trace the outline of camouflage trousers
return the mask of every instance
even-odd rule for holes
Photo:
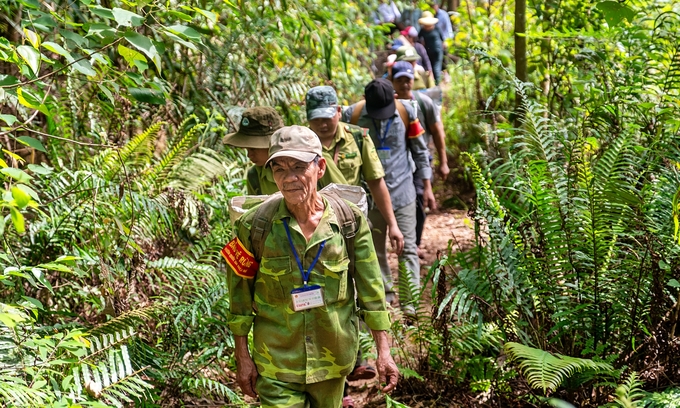
[[[261,376],[258,376],[256,383],[256,392],[258,393],[262,408],[340,408],[342,405],[345,377],[338,378],[309,384],[301,384],[284,382]]]

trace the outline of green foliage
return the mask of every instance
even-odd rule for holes
[[[624,408],[633,408],[638,406],[637,402],[645,397],[645,393],[642,389],[643,383],[638,377],[637,373],[632,372],[623,384],[619,385],[616,390],[615,405]]]
[[[614,369],[611,365],[606,363],[560,355],[558,354],[554,355],[545,351],[526,346],[518,343],[509,342],[504,345],[504,349],[511,360],[515,360],[519,362],[519,366],[528,382],[532,387],[542,389],[544,392],[556,390],[565,380],[577,373],[587,372],[593,374],[597,374],[614,375]]]
[[[680,390],[676,388],[670,388],[662,392],[656,393],[652,393],[646,396],[641,402],[639,406],[646,408],[675,408],[680,407]]]

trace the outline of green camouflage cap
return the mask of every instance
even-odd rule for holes
[[[415,48],[411,46],[406,45],[397,49],[397,61],[416,61],[421,59],[417,52]]]
[[[306,101],[307,121],[319,118],[324,118],[329,119],[334,117],[337,113],[338,102],[335,90],[329,86],[317,86],[309,90],[306,95]]]
[[[260,148],[267,149],[269,146],[269,141],[273,133],[284,125],[281,117],[275,109],[271,107],[253,107],[243,111],[239,128],[237,132],[225,136],[222,142],[228,145],[245,148]]]
[[[269,158],[265,164],[266,167],[271,164],[272,159],[279,157],[290,157],[305,162],[310,162],[318,156],[322,156],[322,146],[319,138],[310,128],[294,125],[284,127],[278,130],[272,135],[269,148]]]

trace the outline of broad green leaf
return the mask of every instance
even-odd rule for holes
[[[9,167],[7,163],[1,158],[0,159],[0,168],[4,168]]]
[[[38,10],[41,8],[39,1],[35,0],[18,0],[20,1],[18,2],[27,7]]]
[[[31,297],[25,296],[21,296],[24,300],[28,302],[37,308],[37,309],[44,310],[43,304],[37,299]]]
[[[172,16],[176,17],[186,22],[191,22],[193,18],[193,17],[184,13],[178,11],[170,10],[168,13]]]
[[[33,148],[40,151],[47,153],[47,151],[39,140],[32,137],[26,136],[22,136],[15,139],[18,141],[23,144]]]
[[[8,150],[4,149],[2,149],[2,152],[16,160],[21,163],[25,162],[25,160],[20,156]]]
[[[90,62],[86,60],[80,60],[76,62],[71,66],[71,67],[81,73],[89,77],[98,75],[97,74],[97,73],[93,68]]]
[[[9,86],[14,85],[19,83],[18,79],[16,77],[9,75],[4,75],[0,74],[0,86]]]
[[[30,30],[26,28],[23,29],[26,38],[28,39],[31,44],[35,49],[39,49],[41,43],[41,39],[39,35],[33,31]]]
[[[53,173],[53,169],[49,167],[43,166],[45,165],[28,164],[27,168],[33,172],[37,174],[46,175]]]
[[[119,43],[118,48],[119,54],[127,61],[130,66],[134,65],[134,61],[140,60],[146,62],[146,58],[139,52],[125,46]]]
[[[0,169],[0,173],[4,174],[8,176],[21,183],[27,183],[34,178],[26,173],[20,169],[9,167]]]
[[[68,51],[66,50],[60,45],[56,43],[52,42],[45,42],[41,44],[43,45],[42,46],[50,51],[51,51],[66,58],[69,62],[73,61],[74,59]]]
[[[158,72],[161,73],[161,65],[160,56],[155,46],[150,39],[142,35],[132,31],[128,31],[124,35],[127,41],[136,48],[143,52],[148,57],[153,61],[156,66]]]
[[[17,119],[14,115],[4,114],[0,114],[0,120],[4,121],[7,125],[12,126],[17,120]]]
[[[113,17],[118,24],[119,28],[120,26],[135,27],[143,25],[144,18],[141,16],[133,12],[119,8],[113,8],[112,11]]]
[[[11,219],[15,228],[17,232],[21,234],[25,232],[25,223],[23,214],[22,214],[14,207],[10,207],[10,213]]]
[[[102,24],[91,24],[88,28],[88,32],[86,37],[92,37],[104,39],[109,39],[113,40],[116,36],[116,30],[108,25]]]
[[[37,202],[40,198],[36,191],[34,190],[30,187],[24,184],[17,184],[16,187],[20,189],[30,196],[31,198]]]
[[[114,19],[114,15],[111,9],[99,6],[94,6],[90,8],[91,12],[96,15],[104,18],[112,20]]]
[[[668,282],[668,286],[670,286],[676,288],[680,288],[680,281],[679,283],[676,279],[672,279]]]
[[[27,193],[15,186],[13,186],[11,190],[12,196],[17,206],[21,209],[25,209],[28,205],[32,198]]]
[[[131,96],[138,101],[153,104],[165,104],[165,97],[162,92],[154,89],[147,88],[143,88],[129,87],[128,90]]]
[[[33,73],[37,76],[39,72],[40,66],[41,54],[34,48],[30,46],[25,45],[21,45],[16,48],[17,52],[30,68]]]
[[[38,265],[38,267],[43,268],[49,270],[53,270],[63,272],[71,272],[71,269],[63,264],[55,263],[49,262],[51,263],[46,263]]]
[[[204,16],[210,21],[214,24],[217,20],[217,16],[215,12],[210,11],[201,9],[197,7],[193,7],[193,9]]]
[[[624,19],[631,23],[635,17],[636,12],[618,1],[605,1],[597,4],[597,8],[602,11],[605,20],[610,27],[613,27],[621,23]]]
[[[49,116],[49,112],[46,106],[35,96],[29,91],[19,87],[17,90],[17,96],[19,101],[22,105],[32,109],[35,109]]]
[[[98,88],[105,94],[111,103],[111,104],[115,104],[115,100],[111,91],[106,87],[102,84],[97,84]]]
[[[74,33],[74,32],[62,29],[63,30],[59,30],[59,32],[62,36],[76,44],[79,47],[84,45],[87,41],[86,39],[78,34]]]
[[[165,28],[176,35],[180,35],[186,37],[186,38],[196,42],[200,42],[201,38],[200,34],[194,29],[190,27],[182,25],[173,25]]]
[[[198,49],[197,48],[194,44],[183,39],[177,35],[174,34],[168,31],[164,32],[168,37],[181,44],[192,50],[196,51]]]

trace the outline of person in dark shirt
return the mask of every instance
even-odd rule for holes
[[[422,28],[418,34],[420,38],[423,42],[432,66],[435,82],[438,85],[441,79],[441,75],[444,51],[444,37],[442,33],[436,25],[440,19],[435,18],[431,12],[425,11],[422,16],[418,21]]]

